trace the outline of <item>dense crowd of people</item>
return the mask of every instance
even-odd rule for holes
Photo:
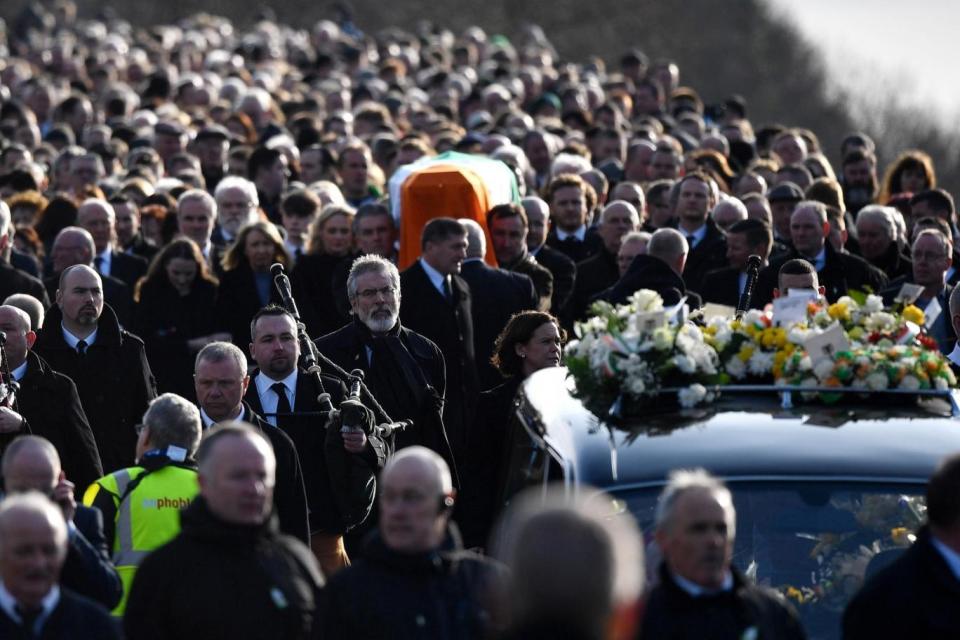
[[[596,301],[623,302],[638,289],[656,290],[667,304],[741,306],[752,255],[761,262],[750,304],[760,308],[792,287],[817,289],[830,303],[853,291],[877,292],[889,301],[912,289],[917,307],[933,311],[927,330],[960,367],[956,209],[926,153],[911,149],[879,168],[874,141],[863,132],[823,143],[807,128],[753,122],[741,96],[708,105],[671,62],[633,49],[611,64],[564,62],[540,28],[530,26],[514,41],[472,27],[459,34],[437,26],[366,34],[346,16],[297,29],[264,17],[244,31],[219,16],[196,15],[172,24],[140,29],[114,16],[81,19],[72,0],[29,3],[0,35],[0,330],[5,333],[4,389],[18,387],[0,406],[0,442],[5,498],[0,505],[0,636],[31,638],[514,638],[805,637],[794,610],[732,566],[734,507],[727,487],[703,470],[671,475],[657,508],[656,541],[664,560],[657,576],[644,576],[642,538],[627,518],[610,522],[601,505],[519,498],[501,514],[509,417],[522,380],[562,361],[563,343]],[[883,636],[876,608],[899,613],[898,636],[955,635],[960,554],[960,463],[952,458],[930,482],[930,523],[906,562],[858,595],[844,623],[848,638]],[[399,265],[400,219],[385,187],[398,168],[447,151],[488,156],[509,166],[521,196],[474,221],[447,210],[419,228],[419,258]],[[917,583],[910,609],[896,591]]]

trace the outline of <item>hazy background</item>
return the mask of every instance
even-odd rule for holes
[[[955,132],[960,94],[956,62],[960,41],[953,33],[960,24],[960,3],[940,0],[607,0],[350,0],[358,26],[371,34],[389,25],[412,29],[422,20],[433,20],[456,31],[477,23],[491,33],[517,34],[522,23],[538,22],[564,58],[578,62],[596,54],[613,64],[626,49],[638,46],[652,58],[671,57],[681,66],[681,82],[695,88],[706,102],[717,102],[733,92],[746,97],[754,126],[772,122],[812,128],[820,137],[826,154],[837,167],[839,140],[853,129],[864,130],[876,139],[881,169],[905,148],[920,147],[933,155],[941,184],[960,196],[960,140]],[[319,19],[332,16],[333,0],[288,0],[268,5],[256,0],[126,0],[113,5],[120,15],[140,25],[171,21],[201,10],[228,16],[242,27],[250,24],[264,6],[269,6],[282,21],[307,28]],[[77,0],[83,16],[92,16],[106,4],[99,0]],[[0,15],[10,16],[28,0],[0,0]]]

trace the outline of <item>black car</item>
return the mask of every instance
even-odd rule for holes
[[[694,409],[681,409],[668,396],[646,408],[637,418],[601,421],[570,394],[573,384],[563,367],[534,373],[521,387],[509,430],[506,472],[500,486],[503,505],[517,492],[532,485],[561,482],[573,493],[587,485],[612,494],[619,508],[634,514],[644,532],[648,559],[648,576],[656,576],[657,551],[652,541],[655,503],[671,469],[701,467],[724,479],[732,491],[737,512],[734,564],[761,584],[780,590],[798,609],[810,638],[839,638],[842,609],[866,578],[901,553],[925,518],[924,490],[927,479],[943,456],[960,450],[960,424],[956,391],[922,396],[898,393],[846,394],[833,404],[804,401],[807,394],[776,388],[724,389],[716,401]]]

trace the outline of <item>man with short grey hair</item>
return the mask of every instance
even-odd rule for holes
[[[912,265],[909,259],[903,254],[901,248],[906,244],[900,236],[897,221],[898,212],[892,207],[877,205],[867,205],[857,213],[856,220],[857,241],[860,255],[871,264],[884,272],[891,281],[904,277],[911,277]]]
[[[221,422],[241,420],[255,426],[269,441],[273,448],[277,462],[277,486],[273,496],[281,530],[285,533],[296,537],[305,543],[309,543],[308,510],[302,471],[295,445],[288,435],[255,413],[243,399],[250,381],[246,358],[243,352],[233,344],[225,342],[212,342],[199,351],[195,360],[194,379],[197,399],[204,428],[208,428]]]
[[[714,206],[711,212],[711,218],[718,228],[725,232],[735,223],[747,219],[748,215],[747,208],[739,199],[731,197],[724,197]]]
[[[179,232],[196,243],[211,267],[215,270],[220,270],[220,259],[222,255],[222,247],[218,247],[211,242],[212,235],[217,214],[217,203],[213,196],[205,191],[198,189],[192,189],[185,192],[177,199],[177,222]]]
[[[623,304],[636,290],[649,289],[657,292],[667,306],[674,305],[685,299],[685,303],[694,310],[701,306],[700,296],[687,289],[681,274],[684,268],[689,249],[684,235],[672,228],[662,228],[653,233],[647,246],[647,254],[635,257],[624,275],[611,287],[599,295],[597,299],[607,300],[615,304]]]
[[[657,545],[664,559],[659,569],[660,580],[647,597],[640,637],[700,638],[705,637],[804,639],[805,635],[795,611],[776,594],[753,584],[732,565],[736,517],[732,496],[723,483],[702,469],[672,471],[658,502],[655,514]]]
[[[256,186],[248,180],[239,176],[226,176],[218,183],[214,193],[214,197],[218,214],[217,227],[212,234],[211,241],[215,244],[221,246],[227,246],[233,241],[241,228],[247,224],[254,222],[258,219],[258,213],[259,201]]]

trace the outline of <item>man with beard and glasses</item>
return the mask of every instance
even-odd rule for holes
[[[252,319],[250,353],[258,368],[252,375],[244,398],[253,411],[288,434],[295,445],[300,458],[309,511],[310,547],[327,576],[350,563],[343,542],[343,534],[364,520],[369,513],[374,499],[374,474],[384,465],[388,452],[388,445],[381,436],[358,430],[342,432],[336,414],[332,415],[317,399],[322,392],[330,394],[333,408],[341,407],[348,390],[340,379],[322,372],[319,379],[298,366],[300,354],[296,322],[289,312],[278,306],[269,306],[260,310]],[[364,409],[363,414],[372,419],[372,414]]]
[[[700,638],[707,637],[803,639],[805,635],[795,611],[774,593],[753,584],[732,563],[736,518],[732,495],[725,485],[702,469],[674,471],[659,498],[655,515],[657,545],[664,558],[659,570],[659,583],[647,595],[640,638]]]
[[[366,255],[354,261],[346,284],[354,320],[339,330],[318,339],[315,344],[323,354],[346,370],[360,369],[365,372],[367,386],[392,420],[413,420],[413,425],[395,435],[396,449],[418,444],[425,446],[440,454],[451,465],[453,458],[441,414],[446,383],[444,358],[436,344],[420,334],[403,327],[399,321],[400,299],[400,275],[394,264],[378,256]]]

